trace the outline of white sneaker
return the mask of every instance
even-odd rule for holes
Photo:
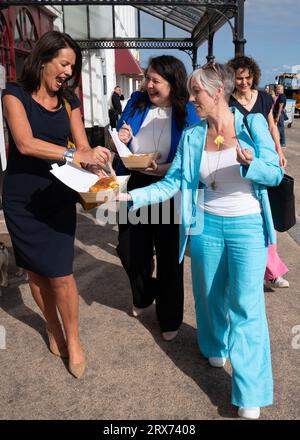
[[[144,311],[151,307],[153,303],[148,306],[144,308],[140,308],[133,305],[132,312],[133,316],[136,317],[140,316]]]
[[[209,363],[211,366],[220,368],[225,366],[226,362],[226,358],[224,357],[209,357],[208,359]]]
[[[289,286],[289,282],[285,279],[283,277],[279,277],[271,280],[266,280],[265,283],[266,286],[272,288],[288,288]]]
[[[238,411],[238,415],[243,418],[248,419],[258,419],[260,416],[260,407],[239,407]]]
[[[165,341],[172,341],[177,336],[178,332],[178,330],[174,331],[162,332],[162,336]]]
[[[143,312],[146,309],[142,308],[139,308],[135,306],[133,306],[132,311],[133,316],[136,317],[140,316]]]

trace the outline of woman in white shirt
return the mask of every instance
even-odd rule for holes
[[[139,188],[161,180],[169,168],[175,155],[182,132],[184,128],[199,121],[193,104],[188,102],[188,93],[186,87],[186,71],[182,62],[175,57],[162,55],[151,59],[145,74],[145,80],[143,86],[143,92],[135,92],[132,96],[122,114],[118,126],[120,139],[127,144],[133,153],[144,153],[155,152],[160,156],[151,168],[144,170],[127,170],[126,174],[131,174],[128,184],[128,189]],[[119,243],[117,249],[120,258],[129,278],[133,296],[133,315],[137,317],[155,300],[157,316],[164,340],[169,341],[175,338],[183,318],[183,264],[179,262],[179,231],[178,224],[174,218],[174,205],[173,199],[169,205],[159,206],[160,218],[147,210],[145,218],[135,224],[126,217],[125,222],[119,221]],[[153,275],[153,261],[154,247],[156,254],[157,268],[155,279]],[[161,214],[163,209],[170,219],[166,221]]]

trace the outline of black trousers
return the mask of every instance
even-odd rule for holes
[[[174,223],[174,201],[172,200],[170,206],[170,224],[162,224],[161,214],[157,225],[151,221],[151,207],[148,207],[148,224],[129,224],[119,224],[119,243],[117,247],[117,251],[130,282],[133,296],[133,303],[136,307],[143,308],[149,306],[155,299],[157,316],[162,331],[173,331],[178,329],[182,323],[184,298],[183,279],[183,263],[179,264],[179,225]],[[128,190],[139,188],[160,180],[160,178],[143,174],[138,172],[133,172],[128,183]],[[157,278],[152,278],[152,260],[155,251],[157,263]],[[162,208],[160,203],[160,215]]]

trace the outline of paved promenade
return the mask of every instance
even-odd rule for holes
[[[117,230],[115,226],[102,226],[97,224],[93,212],[87,213],[80,211],[78,215],[78,229],[76,243],[75,273],[80,290],[80,332],[87,360],[86,373],[81,380],[74,379],[68,372],[62,360],[50,354],[47,346],[44,322],[30,294],[28,285],[24,279],[15,276],[16,268],[13,263],[10,243],[2,216],[0,220],[0,239],[8,245],[10,253],[10,287],[3,288],[0,300],[0,331],[2,335],[2,346],[0,350],[0,419],[24,420],[51,419],[87,420],[128,419],[203,420],[232,419],[237,418],[237,411],[230,403],[230,367],[228,362],[225,369],[212,369],[198,351],[190,271],[190,257],[185,258],[185,309],[184,322],[176,339],[169,343],[162,340],[153,309],[148,310],[139,320],[131,316],[131,297],[129,284],[116,254]],[[287,278],[292,286],[288,289],[279,289],[265,293],[271,340],[275,388],[275,405],[262,409],[261,419],[300,419],[300,384],[299,376],[300,354],[300,286],[298,277],[300,270],[299,224],[289,233],[279,234],[279,253],[290,269]],[[296,178],[297,213],[300,219],[300,119],[287,132],[287,157],[289,161],[288,172]],[[6,331],[6,349],[3,345],[3,332]],[[294,333],[298,325],[298,338]]]

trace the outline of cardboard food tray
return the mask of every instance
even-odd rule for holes
[[[83,200],[87,203],[99,203],[97,204],[105,203],[111,200],[116,196],[118,192],[124,190],[125,187],[130,176],[117,176],[117,180],[119,184],[120,185],[116,188],[104,190],[101,190],[97,192],[79,192],[79,193]]]
[[[156,158],[157,154],[155,151],[154,153],[142,154],[138,154],[124,157],[126,156],[121,157],[121,159],[125,167],[129,169],[134,168],[138,168],[143,169],[147,168],[150,164],[152,160]]]

